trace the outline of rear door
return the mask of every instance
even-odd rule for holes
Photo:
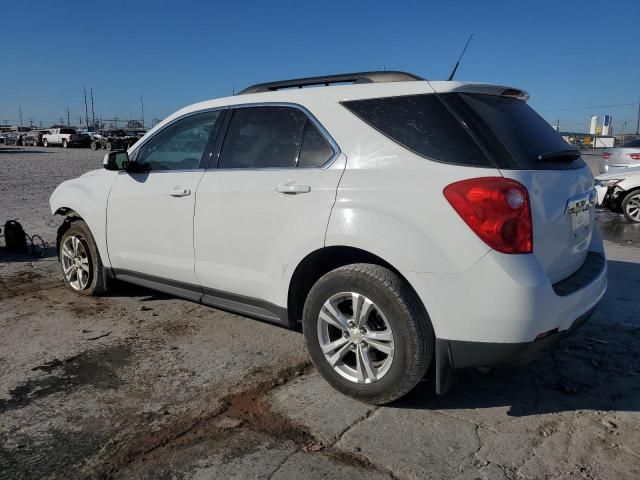
[[[194,270],[193,225],[195,193],[204,173],[204,163],[208,161],[217,133],[222,110],[189,115],[165,127],[143,144],[132,157],[138,166],[135,171],[119,172],[109,196],[107,215],[107,237],[109,257],[117,276],[137,276],[143,274],[193,285],[199,293]]]
[[[230,112],[230,120],[223,142],[219,148],[219,161],[206,171],[198,190],[194,224],[195,236],[196,274],[205,291],[205,302],[216,304],[215,298],[221,291],[242,296],[247,301],[258,299],[286,307],[286,296],[282,299],[282,283],[287,270],[294,267],[302,256],[323,246],[326,228],[340,178],[344,168],[344,157],[339,155],[338,147],[318,122],[307,112],[295,106],[285,105],[240,106]]]
[[[505,96],[468,93],[442,94],[442,98],[455,110],[499,169],[503,176],[514,179],[526,186],[530,197],[532,213],[534,253],[545,270],[552,284],[571,275],[584,263],[593,234],[595,193],[591,171],[575,149],[564,141],[558,133],[523,100]]]

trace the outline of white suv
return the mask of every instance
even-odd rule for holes
[[[594,226],[595,193],[590,169],[550,126],[527,105],[527,94],[520,90],[494,85],[425,80],[403,72],[368,72],[261,84],[248,88],[239,95],[195,104],[172,114],[126,152],[110,152],[105,158],[105,168],[62,183],[51,196],[52,213],[67,216],[59,231],[60,260],[66,283],[80,294],[101,294],[113,278],[163,291],[176,296],[294,328],[302,327],[309,353],[319,372],[338,390],[367,402],[382,404],[406,395],[432,367],[438,394],[446,390],[452,370],[471,366],[486,367],[524,363],[586,321],[606,290],[606,265],[601,238]]]

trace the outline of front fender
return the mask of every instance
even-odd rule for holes
[[[65,214],[69,211],[73,211],[79,217],[83,219],[88,226],[95,240],[103,265],[107,267],[111,267],[108,255],[106,240],[106,211],[109,193],[118,172],[100,170],[75,179],[63,182],[55,189],[50,198],[50,205],[52,214]]]

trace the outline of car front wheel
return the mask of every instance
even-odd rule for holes
[[[94,240],[85,221],[77,220],[72,222],[68,229],[61,235],[59,246],[59,259],[65,283],[70,289],[79,294],[86,295],[100,295],[106,292],[106,279],[104,273],[104,268]]]
[[[303,328],[306,345],[312,360],[321,375],[337,390],[364,402],[375,404],[386,404],[404,396],[423,378],[430,364],[434,347],[434,334],[427,313],[411,287],[397,274],[386,268],[371,264],[352,264],[334,270],[326,274],[313,286],[306,301],[303,316]]]
[[[43,145],[44,147],[48,147],[49,146],[48,142],[49,141],[45,139],[44,141],[43,139]]]
[[[622,210],[626,219],[631,222],[636,223],[640,223],[640,190],[635,190],[626,195],[622,202]]]

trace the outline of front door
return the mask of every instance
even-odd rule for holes
[[[197,286],[194,270],[193,223],[196,191],[216,138],[222,111],[216,110],[187,116],[170,124],[148,140],[131,157],[137,168],[119,172],[109,196],[107,215],[107,238],[109,258],[117,276],[144,275]]]

